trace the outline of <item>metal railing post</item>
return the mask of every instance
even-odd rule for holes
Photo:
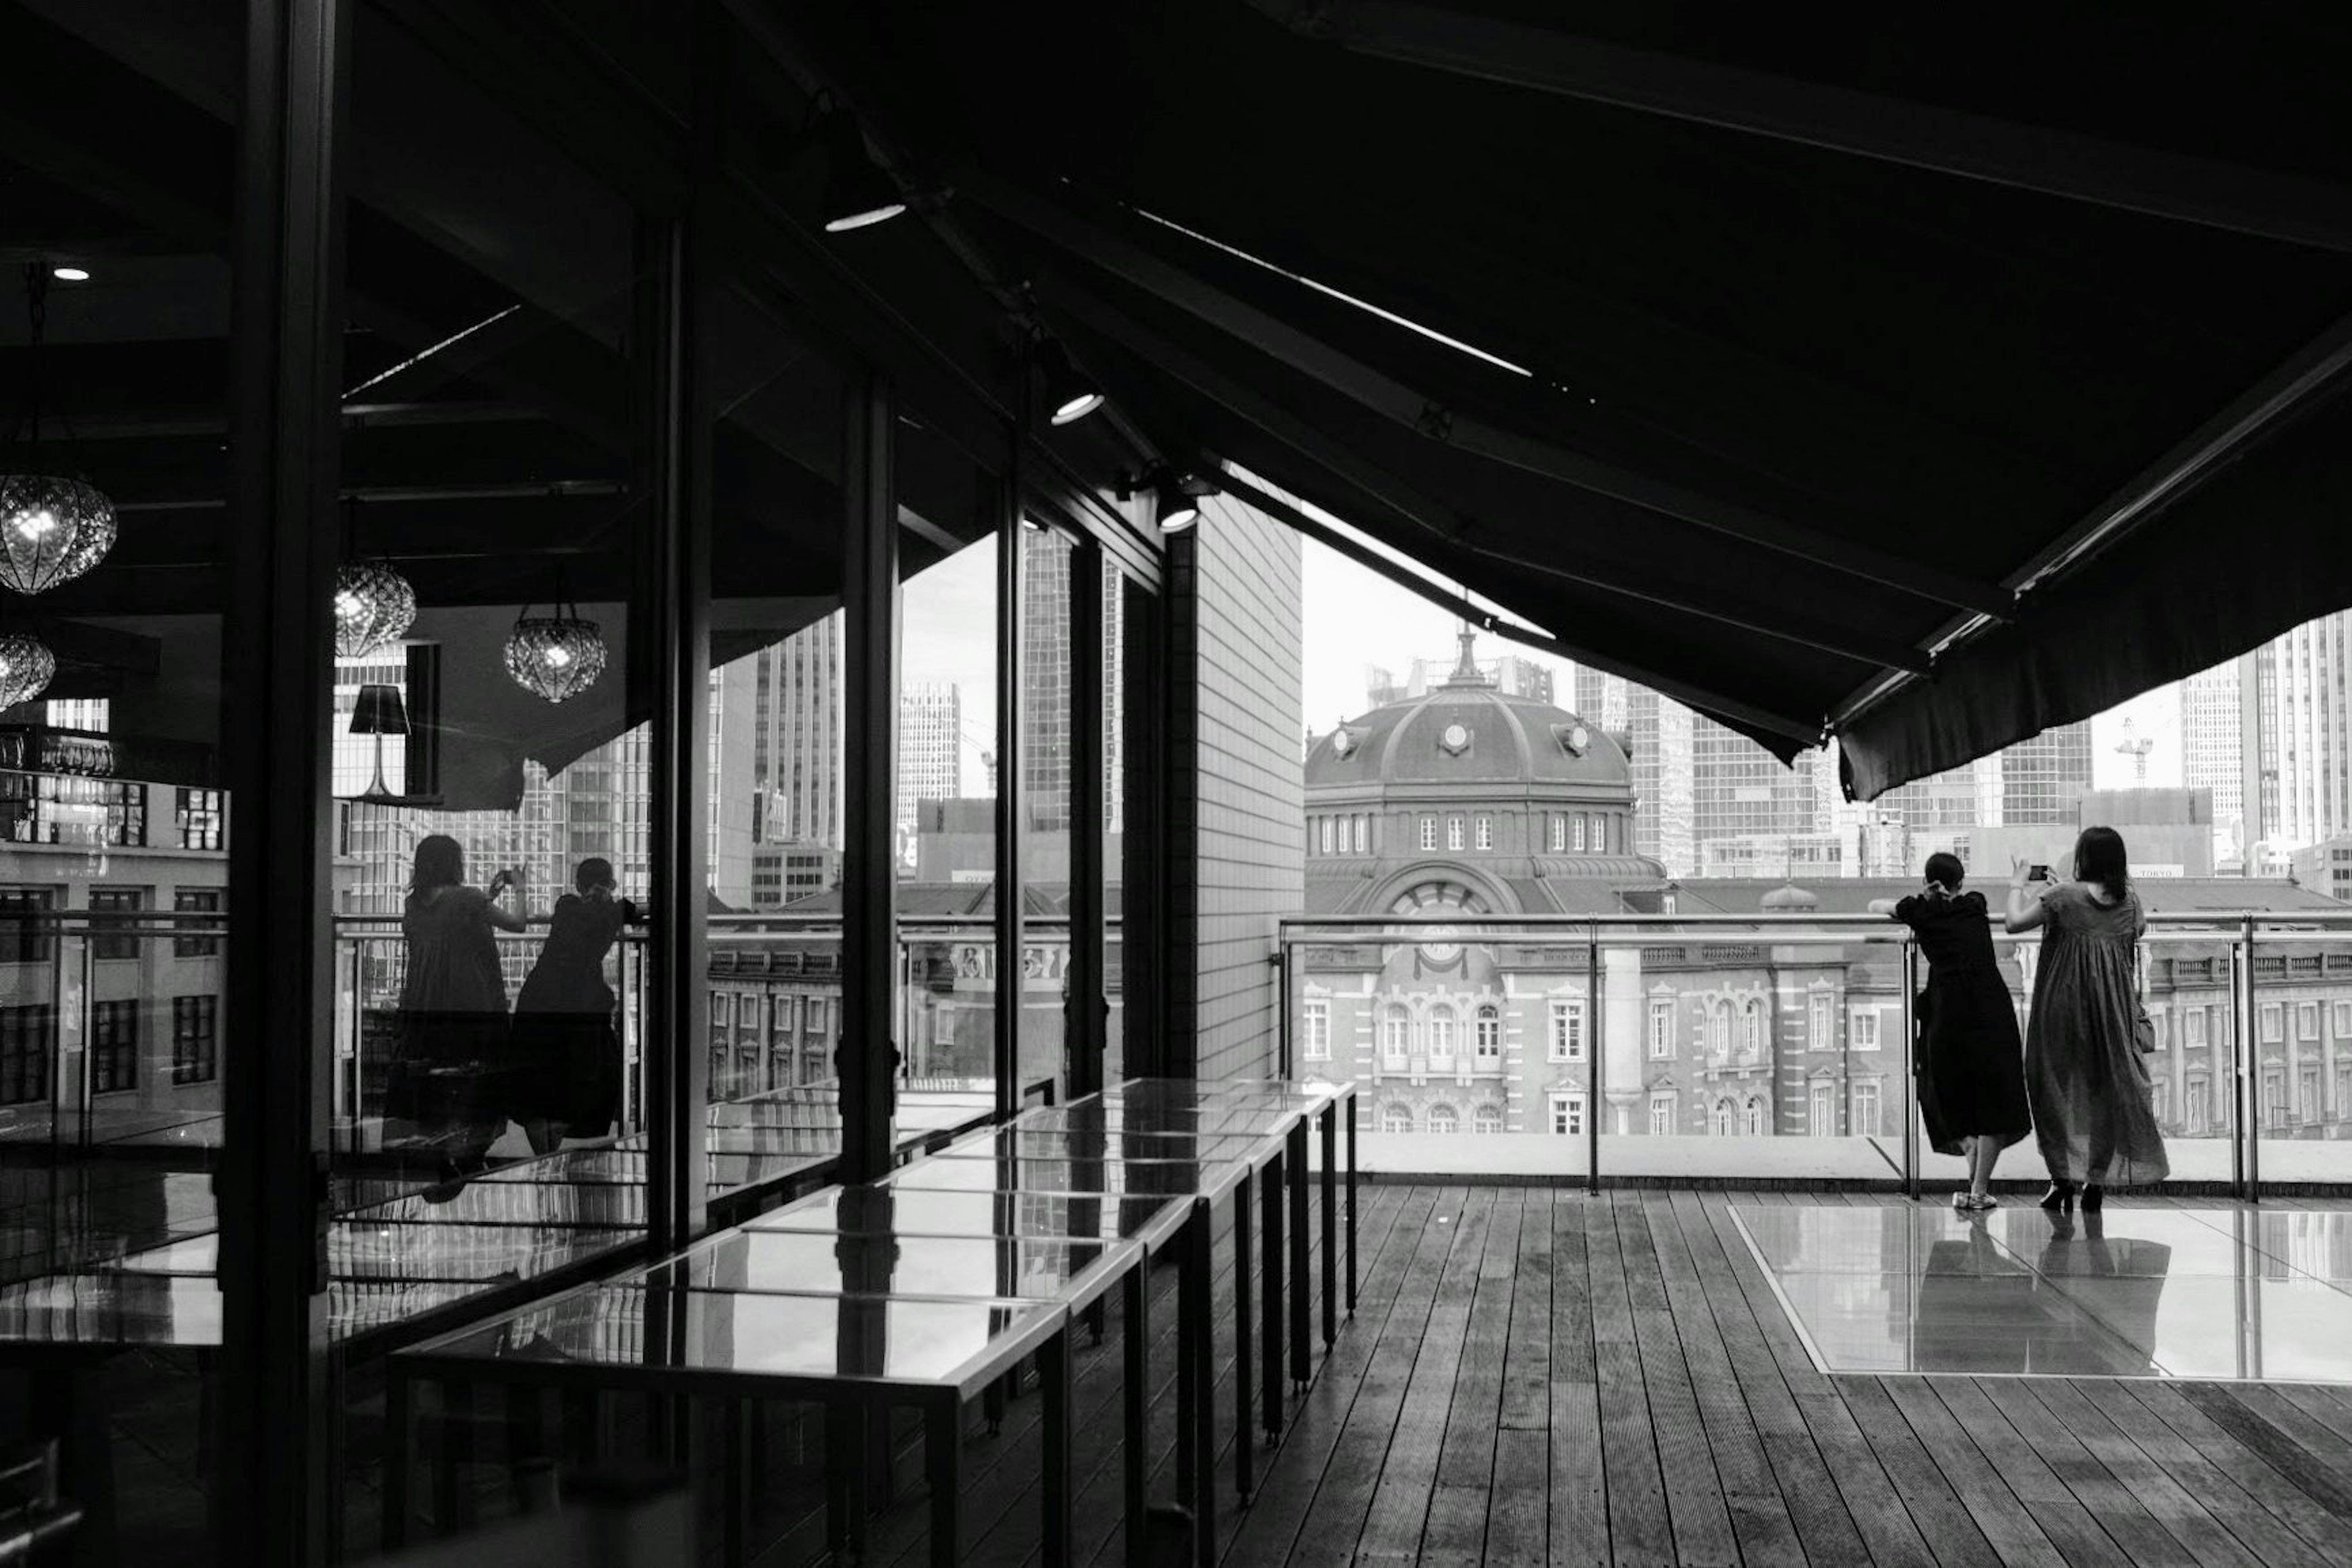
[[[2261,1195],[2260,1154],[2261,1119],[2260,1079],[2261,1063],[2256,983],[2255,919],[2251,911],[2243,917],[2241,936],[2243,969],[2242,1032],[2234,1036],[2233,1079],[2242,1112],[2233,1136],[2238,1156],[2235,1162],[2239,1198],[2249,1203],[2259,1203]]]
[[[1291,987],[1289,983],[1288,947],[1286,939],[1278,927],[1274,950],[1269,960],[1277,994],[1277,1079],[1288,1082],[1293,1078],[1294,1063]]]
[[[1586,1124],[1588,1162],[1587,1194],[1597,1195],[1600,1191],[1600,1127],[1603,1106],[1602,1098],[1604,1049],[1603,1011],[1601,1003],[1601,928],[1597,919],[1591,923],[1588,955],[1587,1024],[1587,1087]]]
[[[1903,1073],[1906,1100],[1903,1133],[1903,1180],[1906,1197],[1915,1202],[1920,1195],[1918,1140],[1921,1098],[1918,1091],[1919,1056],[1916,1047],[1917,949],[1907,933],[1900,942],[1900,963]]]

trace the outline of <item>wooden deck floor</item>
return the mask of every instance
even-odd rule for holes
[[[1365,1563],[1837,1565],[2144,1564],[2306,1568],[2352,1562],[2352,1392],[2307,1386],[2032,1379],[1828,1376],[1816,1372],[1727,1215],[1732,1202],[1891,1203],[1874,1196],[1748,1194],[1381,1185],[1364,1188],[1360,1309],[1292,1415],[1255,1499],[1237,1510],[1225,1465],[1220,1547],[1231,1568]],[[1021,1400],[1001,1436],[972,1439],[970,1563],[1015,1564],[1035,1561],[1034,1399]],[[1080,1561],[1120,1562],[1117,1321],[1110,1341],[1080,1358],[1076,1392]],[[1165,1498],[1172,1424],[1172,1275],[1154,1325],[1156,1490]],[[923,1561],[919,1488],[878,1527],[876,1563]],[[1230,1316],[1230,1268],[1217,1282],[1220,1316]],[[1228,1342],[1219,1401],[1232,1397]]]

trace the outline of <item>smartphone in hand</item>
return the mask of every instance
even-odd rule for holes
[[[2054,880],[2051,867],[2044,864],[2036,864],[2030,867],[2028,872],[2028,882],[2050,882]]]

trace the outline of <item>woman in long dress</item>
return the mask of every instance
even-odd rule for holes
[[[2113,827],[2084,828],[2074,849],[2074,881],[2032,886],[2029,868],[2019,864],[2008,900],[2006,926],[2011,932],[2043,930],[2025,1055],[2026,1082],[2039,1144],[2053,1182],[2041,1205],[2056,1212],[2070,1208],[2079,1192],[2084,1212],[2098,1212],[2105,1189],[2159,1183],[2169,1172],[2152,1104],[2152,1085],[2137,1039],[2136,953],[2146,922],[2143,906],[2128,878],[2125,842]]]
[[[1870,907],[1911,927],[1930,966],[1920,1001],[1920,1051],[1916,1072],[1921,1112],[1932,1147],[1969,1161],[1969,1186],[1953,1196],[1955,1209],[1979,1211],[1998,1206],[1988,1187],[2001,1150],[2023,1139],[2032,1128],[2021,1063],[2021,1046],[2012,1001],[1990,942],[1990,911],[1981,893],[1962,889],[1966,868],[1954,855],[1939,853],[1928,858],[1923,890],[1897,900],[1877,900]]]
[[[623,926],[642,918],[635,905],[614,896],[616,881],[609,860],[591,857],[575,870],[575,890],[558,900],[540,955],[519,994],[513,1031],[521,1074],[515,1110],[537,1153],[555,1149],[565,1137],[603,1137],[619,1116],[622,1065],[614,1018],[616,997],[604,974],[604,962]]]
[[[461,1175],[478,1168],[506,1124],[507,996],[493,931],[521,931],[524,919],[498,901],[507,888],[520,885],[515,872],[501,871],[486,890],[465,886],[463,850],[454,838],[434,834],[418,844],[403,918],[406,963],[401,1003],[402,1036],[386,1089],[386,1118],[408,1123],[414,1138],[437,1155],[445,1176]]]

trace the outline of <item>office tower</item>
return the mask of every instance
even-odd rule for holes
[[[2340,612],[2309,622],[2273,640],[2256,655],[2262,692],[2261,733],[2264,793],[2263,836],[2277,849],[2306,847],[2352,831],[2352,676],[2347,676],[2347,655],[2352,655],[2352,613]]]
[[[1066,829],[1070,816],[1072,724],[1071,646],[1071,574],[1077,552],[1065,541],[1049,532],[1024,534],[1026,608],[1021,636],[1024,683],[1023,725],[1032,827],[1042,832]],[[1122,681],[1125,601],[1117,570],[1105,562],[1102,595],[1104,681],[1103,791],[1106,823],[1124,813],[1116,782],[1122,756],[1123,697]]]
[[[2092,745],[2088,721],[2053,727],[2000,752],[2000,826],[2009,826],[2060,825],[2074,822],[2081,795],[2092,784]]]
[[[2243,713],[2241,700],[2242,660],[2232,660],[2184,679],[2179,686],[2184,787],[2210,791],[2218,853],[2227,848],[2243,828]]]
[[[1988,787],[1988,777],[1997,786],[2000,769],[1999,758],[1990,758],[1905,784],[1883,795],[1869,806],[1873,820],[1897,824],[1902,828],[1907,848],[1915,859],[1939,852],[1960,853],[1971,830],[1997,824],[2000,795],[1997,787]]]
[[[835,613],[756,655],[756,720],[751,763],[761,805],[755,828],[761,842],[815,844],[840,850],[844,846],[843,786],[844,618]]]
[[[1452,678],[1461,660],[1458,654],[1438,658],[1415,657],[1402,679],[1383,667],[1366,667],[1367,710],[1420,699]],[[1492,658],[1475,661],[1479,676],[1502,694],[1549,704],[1555,703],[1555,675],[1549,667],[1518,654],[1506,653]]]
[[[918,804],[924,800],[941,801],[962,797],[961,691],[953,683],[926,682],[910,684],[901,693],[896,815],[896,823],[903,843],[911,844],[916,826]]]
[[[1626,694],[1635,802],[1635,848],[1660,862],[1670,876],[1694,875],[1698,865],[1694,826],[1696,809],[1696,731],[1700,718],[1692,710],[1645,688],[1628,685]]]
[[[1801,756],[1794,766],[1787,765],[1760,744],[1708,717],[1692,716],[1692,837],[1701,861],[1706,860],[1706,846],[1712,841],[1814,835],[1827,830],[1831,806],[1836,797],[1833,787],[1824,795],[1818,756]]]
[[[712,668],[709,673],[709,730],[707,769],[709,805],[707,884],[715,899],[735,910],[750,909],[752,898],[753,859],[760,800],[755,762],[758,719],[757,654]]]

